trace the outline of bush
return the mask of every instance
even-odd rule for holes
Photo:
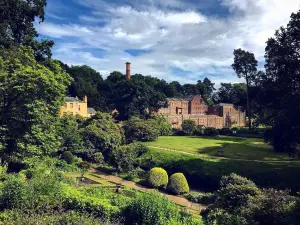
[[[172,133],[172,127],[168,122],[166,118],[162,116],[157,116],[152,119],[154,123],[156,123],[155,127],[156,126],[157,126],[159,130],[160,134],[160,136],[168,136],[172,135],[173,131]]]
[[[138,143],[134,143],[126,146],[122,146],[117,149],[113,150],[111,157],[111,162],[116,169],[120,172],[127,172],[133,170],[137,167],[138,163],[137,162],[141,156],[145,154],[148,150],[148,149],[144,144]]]
[[[221,135],[225,135],[228,136],[233,134],[232,130],[229,128],[222,128],[219,130],[219,134]]]
[[[183,173],[174,173],[170,178],[170,180],[168,186],[168,190],[173,193],[178,194],[183,194],[189,192],[189,186],[187,181]]]
[[[166,187],[168,183],[168,175],[166,171],[164,169],[160,168],[154,168],[150,170],[148,178],[148,182],[151,187],[158,188],[166,188]]]
[[[154,125],[157,123],[153,123],[151,120],[131,119],[124,124],[124,129],[127,143],[131,143],[135,141],[139,141],[143,142],[154,141],[159,137],[160,133],[159,128]]]
[[[218,135],[218,132],[216,128],[210,127],[206,127],[204,130],[204,135],[207,136],[214,136]]]
[[[204,127],[202,126],[197,126],[193,133],[193,135],[198,136],[202,136],[204,133]]]
[[[196,122],[192,120],[184,120],[182,124],[182,130],[183,130],[185,134],[190,135],[192,135],[194,131],[196,128]]]
[[[8,177],[8,178],[4,183],[2,189],[1,204],[2,208],[7,209],[11,209],[16,208],[21,209],[23,205],[23,202],[25,198],[25,184],[21,177],[14,175],[12,175]]]
[[[104,158],[101,152],[97,152],[95,153],[94,153],[92,157],[92,161],[97,164],[103,164],[104,162]]]
[[[87,170],[91,167],[90,163],[86,161],[84,161],[80,163],[79,162],[78,167],[82,169]]]
[[[195,224],[200,224],[199,221],[192,220],[192,218],[187,218],[188,216],[180,214],[178,209],[176,205],[168,201],[168,199],[164,196],[152,193],[143,193],[138,196],[125,210],[124,214],[125,216],[125,225],[141,224],[142,225],[178,225],[183,224],[188,225]]]
[[[190,192],[184,195],[188,200],[192,202],[201,204],[205,205],[209,205],[213,203],[216,199],[216,197],[217,197],[215,193],[205,193],[193,191]]]
[[[64,160],[69,164],[73,164],[75,161],[75,159],[73,155],[70,151],[66,151],[62,153],[61,158]]]

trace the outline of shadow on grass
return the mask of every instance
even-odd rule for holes
[[[290,189],[294,192],[300,190],[300,180],[296,178],[300,172],[300,163],[293,163],[293,167],[288,163],[251,162],[224,160],[206,160],[192,156],[171,152],[161,152],[151,148],[151,154],[156,166],[162,167],[167,170],[168,174],[170,175],[177,172],[182,172],[186,177],[191,187],[203,191],[213,191],[218,189],[220,180],[222,176],[232,174],[230,173],[235,173],[253,180],[258,186],[267,188],[270,187],[280,189]]]

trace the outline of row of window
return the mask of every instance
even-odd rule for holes
[[[73,103],[70,103],[70,107],[71,109],[75,106],[74,105]],[[78,105],[78,110],[80,111],[80,103],[79,105],[76,103],[76,107]],[[67,103],[65,103],[65,107],[67,108]]]

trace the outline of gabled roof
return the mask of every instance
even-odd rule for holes
[[[96,110],[93,108],[87,108],[88,114],[96,114]]]
[[[167,101],[189,101],[187,99],[183,98],[166,98]]]
[[[199,103],[201,99],[202,101],[202,96],[200,95],[195,95],[193,96],[189,96],[188,101],[199,101]]]
[[[220,103],[217,105],[224,106],[233,106],[233,104],[229,103]]]
[[[71,97],[67,96],[69,97],[66,97],[64,98],[65,102],[78,102],[83,103],[85,102],[77,98]]]

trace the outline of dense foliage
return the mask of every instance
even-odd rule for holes
[[[160,131],[156,121],[154,120],[144,120],[137,118],[132,118],[132,119],[125,122],[123,127],[124,129],[127,143],[130,143],[135,141],[139,141],[143,142],[152,141],[156,140],[160,134]]]
[[[0,126],[1,158],[8,162],[13,161],[20,160],[27,157],[47,155],[56,150],[59,146],[59,137],[56,131],[56,127],[59,109],[62,104],[66,88],[70,81],[69,75],[65,73],[57,63],[53,61],[49,61],[50,69],[38,63],[34,57],[33,50],[28,47],[21,47],[16,49],[2,51],[0,57]]]
[[[215,201],[207,210],[202,213],[204,215],[206,224],[213,224],[215,223],[223,225],[228,224],[246,224],[270,225],[277,224],[297,224],[299,217],[299,199],[290,195],[288,191],[279,191],[272,189],[259,189],[252,181],[234,174],[222,178],[219,190]]]
[[[167,189],[171,192],[177,194],[183,194],[189,192],[189,186],[187,181],[183,173],[176,173],[172,175],[171,174]]]
[[[149,173],[148,178],[148,183],[151,187],[158,188],[166,188],[166,187],[168,183],[168,175],[166,171],[162,168],[152,168]]]
[[[187,135],[192,135],[193,133],[196,129],[196,122],[192,120],[184,120],[182,124],[182,128],[183,132]]]

